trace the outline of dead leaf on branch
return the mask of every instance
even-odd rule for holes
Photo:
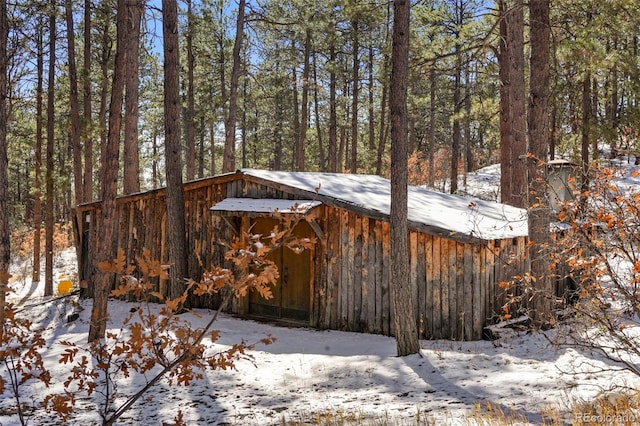
[[[170,267],[169,265],[165,265],[158,261],[151,258],[151,254],[149,250],[144,248],[142,257],[137,257],[136,260],[141,273],[144,278],[151,278],[158,277],[162,280],[166,280],[170,278],[168,271]]]
[[[132,265],[126,266],[126,257],[123,249],[118,247],[117,255],[115,259],[111,261],[103,261],[98,263],[99,270],[105,273],[117,273],[121,274],[130,275],[136,268]]]

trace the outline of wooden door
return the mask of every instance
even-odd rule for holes
[[[264,300],[256,291],[251,291],[249,297],[249,313],[255,315],[294,320],[308,321],[310,317],[312,274],[311,252],[307,250],[297,253],[287,247],[281,247],[270,254],[269,259],[273,261],[278,268],[280,275],[276,285],[272,288],[273,298]],[[276,219],[264,218],[258,218],[253,221],[252,234],[269,235],[277,223]],[[313,231],[307,222],[300,222],[294,230],[295,236],[313,238]]]
[[[282,291],[282,317],[290,319],[308,321],[310,317],[310,309],[312,277],[311,251],[307,250],[297,253],[287,247],[282,247],[282,260],[280,272]],[[297,237],[304,237],[313,238],[313,232],[307,222],[300,222],[294,230]]]

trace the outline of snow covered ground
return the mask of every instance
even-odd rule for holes
[[[209,371],[203,380],[195,381],[187,388],[158,384],[149,393],[149,399],[136,404],[118,424],[160,424],[171,421],[180,408],[188,425],[282,425],[282,420],[315,422],[328,415],[354,420],[354,424],[472,424],[469,419],[477,404],[491,401],[493,405],[528,419],[521,424],[538,424],[542,419],[541,414],[550,410],[560,410],[565,424],[571,424],[575,417],[566,410],[576,401],[587,400],[618,385],[640,386],[637,379],[624,373],[610,371],[606,362],[589,354],[554,347],[543,334],[511,331],[494,341],[459,342],[455,341],[422,341],[422,356],[395,357],[395,340],[388,337],[355,333],[281,327],[222,315],[213,327],[220,331],[220,340],[214,345],[221,350],[243,339],[252,342],[271,334],[278,340],[270,346],[259,346],[253,351],[254,363],[242,361],[237,364],[237,371]],[[67,323],[67,315],[75,311],[73,297],[43,304],[33,304],[42,300],[43,288],[30,283],[28,262],[13,267],[13,301],[23,306],[22,313],[44,328],[47,347],[43,354],[54,379],[50,389],[35,383],[23,389],[22,396],[27,403],[38,403],[48,393],[60,393],[70,368],[58,362],[63,349],[59,343],[62,339],[84,345],[88,330],[91,301],[79,302],[84,309],[77,320]],[[100,422],[92,400],[82,398],[69,424],[94,424]],[[76,269],[74,250],[68,249],[55,255],[56,282],[64,275],[74,278]],[[132,305],[121,301],[111,301],[109,328],[116,333]],[[7,390],[0,398],[0,425],[17,424],[12,396]],[[133,394],[145,381],[138,376],[120,384],[120,392]],[[60,424],[52,414],[39,411],[29,424]],[[200,318],[185,313],[195,326],[203,326],[213,312],[199,309]]]
[[[437,424],[466,424],[475,404],[490,401],[506,411],[513,411],[527,418],[531,424],[540,423],[542,413],[551,409],[566,410],[571,401],[588,399],[615,385],[632,384],[633,378],[621,373],[592,373],[596,367],[606,367],[606,363],[571,349],[555,349],[541,334],[511,332],[492,342],[422,341],[423,356],[395,357],[395,340],[388,337],[355,333],[280,327],[222,315],[214,327],[222,333],[215,347],[222,349],[244,339],[252,343],[270,334],[278,339],[273,345],[257,347],[253,352],[254,364],[244,360],[238,363],[236,371],[207,372],[205,379],[195,382],[188,388],[171,387],[161,384],[151,390],[148,401],[138,403],[122,420],[122,424],[159,424],[172,419],[180,408],[188,425],[257,425],[280,424],[283,418],[293,421],[312,420],[327,414],[357,419],[363,424],[377,424],[381,421],[393,421],[399,424],[416,424],[417,419],[429,419]],[[22,312],[46,328],[47,349],[44,353],[46,364],[55,379],[49,390],[34,384],[24,390],[23,398],[37,403],[47,393],[61,393],[69,367],[58,363],[63,347],[58,343],[62,340],[83,344],[87,335],[91,302],[80,302],[84,308],[77,320],[68,324],[65,317],[75,310],[68,298],[51,303],[32,306]],[[132,305],[121,301],[111,301],[109,329],[118,330]],[[100,421],[89,401],[82,401],[70,424],[92,424]],[[0,424],[15,424],[16,416],[10,416],[13,399],[6,392],[0,400]],[[122,393],[131,394],[144,383],[141,377],[120,384]],[[40,412],[31,424],[54,424],[53,415]],[[198,310],[201,317],[191,316],[194,326],[202,326],[211,315],[210,311]],[[570,374],[581,369],[583,374]]]
[[[596,367],[606,367],[606,363],[571,349],[555,349],[541,334],[511,332],[492,342],[422,341],[423,356],[395,357],[395,340],[388,337],[355,333],[280,327],[222,315],[214,327],[222,333],[215,348],[223,349],[244,339],[252,343],[270,334],[278,339],[273,345],[257,347],[252,353],[255,362],[240,361],[236,371],[207,372],[205,379],[195,382],[188,388],[171,387],[161,384],[151,390],[148,401],[138,403],[122,420],[122,424],[159,424],[172,419],[179,409],[183,411],[187,424],[210,425],[256,425],[281,424],[282,418],[293,421],[312,420],[327,414],[356,419],[364,424],[379,424],[382,420],[404,424],[416,424],[416,419],[429,419],[437,424],[466,424],[475,404],[489,401],[506,411],[512,411],[526,417],[531,424],[539,424],[542,413],[551,409],[566,410],[571,401],[588,399],[616,385],[632,384],[633,378],[621,373],[592,373]],[[68,298],[51,303],[33,306],[24,310],[34,322],[46,327],[47,349],[44,353],[46,364],[55,379],[49,390],[34,384],[24,390],[23,399],[37,402],[47,393],[60,393],[70,367],[57,363],[63,348],[58,342],[62,340],[83,344],[87,335],[91,302],[80,302],[84,308],[77,320],[68,324],[65,317],[75,310]],[[111,301],[109,329],[118,330],[132,305],[121,301]],[[91,424],[100,421],[89,401],[82,401],[70,424]],[[15,424],[17,417],[8,415],[14,401],[6,392],[0,400],[0,424]],[[144,383],[141,377],[120,384],[122,393],[131,394]],[[54,424],[53,415],[42,412],[33,419],[32,424]],[[202,326],[213,312],[198,310],[201,317],[191,316],[194,326]],[[583,374],[571,374],[581,368]]]

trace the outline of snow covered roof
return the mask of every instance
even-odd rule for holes
[[[266,213],[272,213],[275,211],[286,214],[291,213],[305,213],[322,203],[317,200],[298,200],[276,199],[233,198],[227,198],[212,207],[210,210],[220,212],[243,212]]]
[[[431,233],[456,237],[468,237],[486,240],[510,238],[528,235],[526,210],[498,203],[432,191],[426,189],[409,186],[408,216],[410,227],[423,229]],[[244,169],[239,172],[249,177],[273,182],[279,185],[307,192],[306,198],[312,198],[347,209],[351,207],[360,212],[369,212],[378,217],[388,217],[390,212],[390,180],[374,175],[309,172],[291,172]]]

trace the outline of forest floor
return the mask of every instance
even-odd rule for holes
[[[543,333],[512,330],[505,330],[497,340],[466,342],[443,340],[422,341],[422,355],[397,358],[395,339],[383,336],[337,331],[321,331],[305,328],[291,328],[245,320],[222,314],[213,327],[220,332],[220,338],[213,346],[222,350],[242,340],[257,341],[270,334],[278,340],[272,345],[258,346],[250,353],[254,362],[239,361],[236,370],[207,372],[202,380],[193,381],[188,388],[158,384],[149,391],[147,399],[135,405],[117,424],[160,424],[171,421],[180,409],[188,425],[256,425],[303,424],[407,425],[438,424],[485,424],[486,419],[506,413],[516,420],[512,423],[498,421],[491,424],[574,424],[580,415],[573,407],[607,392],[616,392],[622,387],[640,388],[637,377],[616,370],[603,359],[593,354],[550,344],[558,329]],[[33,406],[39,404],[45,395],[63,392],[70,366],[59,363],[63,340],[86,346],[92,302],[72,296],[46,302],[42,286],[31,282],[28,255],[20,261],[13,262],[11,299],[22,313],[45,330],[46,348],[43,352],[46,366],[53,378],[50,388],[34,382],[21,389],[22,400]],[[95,424],[100,422],[96,407],[101,398],[97,394],[80,399],[68,424]],[[77,275],[74,248],[60,246],[53,257],[56,283],[65,276],[74,279]],[[108,329],[117,334],[133,305],[127,302],[110,300]],[[0,425],[18,424],[14,400],[8,389],[0,397]],[[119,384],[121,395],[132,394],[145,383],[145,377],[133,377]],[[189,312],[180,317],[202,328],[214,311],[196,310],[197,316]],[[34,410],[29,424],[61,424],[53,415],[42,410]],[[75,321],[67,322],[67,316],[82,309]]]
[[[539,424],[544,420],[573,424],[573,404],[592,399],[619,386],[639,387],[640,383],[628,374],[611,370],[607,362],[593,355],[572,349],[554,347],[544,334],[510,330],[494,341],[461,342],[444,340],[422,341],[422,356],[397,357],[395,340],[389,337],[357,333],[281,327],[237,318],[222,314],[214,326],[221,336],[215,347],[223,350],[242,340],[257,341],[270,334],[278,340],[272,345],[256,347],[251,353],[254,362],[239,361],[236,370],[207,372],[204,379],[192,382],[188,388],[160,384],[151,389],[146,400],[135,405],[117,424],[161,424],[172,419],[180,408],[188,425],[283,425],[283,420],[316,424],[395,424],[404,425],[427,424],[475,424],[473,418],[486,418],[486,409],[500,410],[520,420],[515,424]],[[39,384],[31,384],[22,390],[23,401],[36,405],[46,394],[63,393],[63,382],[69,374],[69,367],[59,363],[63,340],[85,346],[89,325],[91,301],[78,301],[76,296],[33,305],[31,301],[41,299],[39,287],[29,297],[30,305],[21,312],[45,329],[46,349],[43,353],[46,366],[55,378],[48,389]],[[81,398],[69,424],[99,424],[96,406],[100,400],[96,395],[91,398]],[[117,333],[132,306],[130,302],[110,300],[109,330]],[[6,391],[0,399],[0,425],[17,424],[12,396]],[[144,382],[144,377],[135,377],[119,385],[122,395],[134,393]],[[200,317],[188,313],[181,316],[201,328],[214,312],[205,310],[196,310]],[[73,249],[67,249],[59,257],[58,270],[72,273]],[[31,420],[31,424],[57,424],[54,415],[39,409]],[[33,289],[15,284],[17,301]],[[68,324],[67,315],[78,311],[78,303],[83,308],[78,319]]]

